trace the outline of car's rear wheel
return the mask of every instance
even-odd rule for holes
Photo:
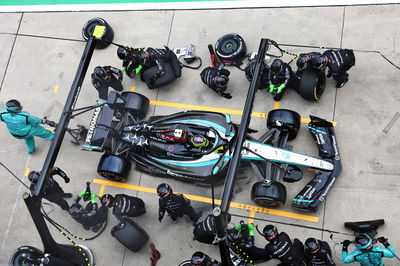
[[[150,102],[148,98],[140,94],[132,92],[123,92],[122,91],[121,96],[126,102],[123,108],[123,111],[126,111],[130,113],[136,118],[141,119],[145,118],[148,112]]]
[[[128,178],[130,169],[131,169],[131,162],[127,158],[110,154],[103,154],[99,162],[98,166],[97,171],[99,175],[104,177],[113,181],[126,182]]]
[[[252,201],[259,205],[267,207],[281,207],[285,204],[286,200],[286,188],[283,184],[278,182],[273,181],[268,184],[262,182],[258,182],[253,185],[251,193],[251,197]]]
[[[326,81],[325,72],[321,71],[310,70],[306,70],[302,75],[299,86],[299,93],[301,97],[307,100],[314,101],[318,101],[323,93],[325,89],[325,83]]]
[[[102,38],[98,40],[96,40],[96,49],[103,49],[109,46],[112,41],[113,41],[114,35],[113,29],[111,27],[104,19],[100,18],[93,18],[88,21],[83,27],[82,31],[82,35],[83,39],[87,41],[92,35],[94,30],[96,26],[105,26],[105,31]]]
[[[289,133],[288,139],[290,140],[294,139],[297,135],[300,128],[301,123],[301,119],[300,115],[296,112],[291,110],[283,109],[275,109],[277,110],[273,110],[268,113],[267,122],[267,128],[271,129],[272,128],[285,128]],[[278,123],[281,122],[283,123]]]

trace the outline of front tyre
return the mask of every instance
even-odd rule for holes
[[[268,184],[262,182],[258,182],[253,185],[251,193],[251,200],[257,204],[261,206],[268,207],[281,207],[285,204],[286,200],[286,194],[287,196],[286,188],[283,184],[278,182],[273,181]]]
[[[297,135],[300,128],[301,123],[301,119],[300,115],[296,112],[291,110],[285,109],[275,109],[277,110],[273,110],[268,113],[267,122],[267,127],[268,129],[277,128],[282,128],[286,129],[289,133],[288,139],[290,140],[295,139]],[[281,123],[278,122],[283,122]]]
[[[98,166],[97,171],[100,176],[104,177],[113,181],[124,182],[126,182],[128,178],[130,169],[131,169],[131,162],[127,158],[110,154],[103,154],[99,162]]]
[[[137,93],[131,92],[126,92],[126,91],[121,93],[121,96],[126,102],[123,108],[123,111],[126,111],[132,114],[132,116],[136,119],[137,117],[140,121],[141,120],[145,118],[148,112],[150,100],[147,97]]]

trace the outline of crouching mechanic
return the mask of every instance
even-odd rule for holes
[[[303,245],[299,239],[295,238],[293,244],[288,235],[284,232],[279,233],[277,229],[274,225],[270,224],[265,226],[263,230],[263,234],[266,240],[270,242],[265,247],[265,249],[270,258],[277,259],[281,261],[280,266],[302,266],[304,257],[304,249]]]
[[[332,77],[337,83],[335,88],[340,88],[344,86],[348,81],[349,75],[347,72],[351,67],[355,65],[355,58],[353,50],[345,49],[341,49],[337,50],[327,50],[322,54],[329,59],[328,66],[329,69],[327,77]]]
[[[36,136],[48,140],[52,140],[55,135],[54,131],[47,130],[39,124],[44,124],[48,121],[45,118],[41,119],[33,116],[26,112],[22,112],[22,106],[18,100],[13,99],[6,102],[6,110],[0,111],[0,120],[5,123],[9,131],[12,136],[18,139],[24,139],[26,144],[28,153],[31,154],[35,151],[35,142],[34,137]]]
[[[289,64],[285,63],[279,59],[275,59],[271,65],[270,69],[268,73],[268,80],[267,84],[269,89],[269,93],[274,94],[274,101],[280,101],[285,91],[285,88],[291,88],[297,90],[298,88],[299,78],[292,70]]]
[[[227,86],[229,79],[230,71],[226,69],[222,68],[224,67],[223,63],[213,67],[208,67],[203,70],[200,74],[201,79],[204,84],[205,84],[219,95],[227,99],[231,99],[232,97],[230,93],[226,93]]]
[[[171,187],[167,183],[163,183],[157,186],[157,193],[159,197],[159,220],[161,223],[166,211],[169,215],[171,217],[172,221],[176,222],[178,217],[183,217],[184,214],[188,215],[192,221],[194,226],[198,220],[201,216],[201,213],[197,214],[194,210],[192,206],[190,205],[190,201],[186,197],[181,194],[174,194]]]
[[[348,246],[352,243],[348,240],[343,241],[342,256],[343,263],[347,264],[357,262],[359,262],[361,266],[384,266],[383,257],[392,258],[397,256],[396,252],[392,246],[388,243],[386,238],[382,237],[378,238],[378,241],[383,244],[385,248],[373,246],[373,242],[372,238],[365,234],[356,237],[354,243],[357,248],[352,253],[348,254]]]
[[[64,179],[65,183],[69,183],[70,180],[63,170],[55,166],[51,171],[50,175],[47,180],[47,185],[44,190],[43,197],[49,201],[55,203],[60,206],[64,210],[68,212],[70,208],[68,202],[63,198],[71,198],[73,194],[69,193],[65,193],[58,183],[52,176],[57,175]],[[28,179],[33,183],[31,184],[36,184],[40,176],[40,172],[35,171],[31,171],[28,176]]]
[[[97,195],[91,192],[87,189],[79,194],[75,199],[69,211],[69,213],[77,222],[82,224],[85,230],[90,230],[90,229],[94,232],[98,232],[107,218],[108,210],[106,207],[102,206],[99,209],[96,200]],[[83,196],[85,202],[86,201],[90,200],[90,201],[85,208],[79,203]]]
[[[305,262],[307,266],[333,266],[337,265],[333,262],[331,250],[329,244],[325,241],[321,241],[314,238],[308,238],[305,242],[305,247],[306,251],[305,256]]]
[[[296,72],[297,75],[301,75],[303,71],[309,69],[313,69],[319,71],[325,71],[325,69],[329,61],[329,59],[324,55],[318,52],[312,52],[310,53],[300,54],[298,60],[297,58],[296,64],[298,68]]]
[[[113,208],[113,214],[120,220],[125,217],[136,217],[141,215],[146,212],[145,205],[144,201],[141,199],[136,197],[130,196],[123,194],[118,194],[114,197],[109,194],[104,194],[100,199],[102,206],[109,208]]]
[[[156,80],[165,74],[165,64],[170,63],[175,76],[176,77],[181,77],[181,70],[182,66],[178,59],[177,60],[176,54],[167,47],[164,49],[147,48],[145,51],[144,48],[118,47],[117,54],[120,59],[123,60],[123,66],[122,71],[125,71],[128,77],[132,78],[137,75],[153,67],[157,67],[157,71],[154,75],[149,81],[150,85],[153,85]]]
[[[123,87],[121,83],[123,79],[122,71],[114,67],[108,66],[101,67],[97,66],[91,76],[93,85],[99,93],[99,98],[107,101],[108,95],[108,88],[111,87],[117,91],[122,91]]]

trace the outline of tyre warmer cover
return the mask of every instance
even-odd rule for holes
[[[310,115],[311,121],[308,125],[309,130],[319,149],[319,156],[323,159],[332,163],[333,163],[334,167],[333,171],[316,170],[314,178],[309,182],[293,200],[292,205],[293,208],[304,211],[316,211],[323,201],[325,200],[326,196],[341,172],[342,168],[341,161],[335,135],[334,128],[332,123],[317,117],[311,116]]]

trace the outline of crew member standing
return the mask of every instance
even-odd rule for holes
[[[22,112],[22,106],[18,100],[13,99],[6,102],[6,110],[0,111],[0,120],[5,123],[9,131],[12,136],[18,139],[24,139],[26,144],[28,153],[31,154],[35,151],[35,143],[34,136],[36,136],[48,140],[52,140],[56,132],[48,130],[39,125],[44,124],[48,121],[45,118],[41,119],[33,116],[26,112]]]
[[[190,204],[190,201],[186,197],[181,194],[174,194],[171,187],[167,183],[163,183],[157,186],[157,193],[159,196],[159,220],[161,223],[166,211],[174,222],[176,222],[178,217],[183,217],[184,214],[188,215],[193,222],[194,226],[198,220],[201,216],[201,213],[199,214],[196,213],[193,208]]]

